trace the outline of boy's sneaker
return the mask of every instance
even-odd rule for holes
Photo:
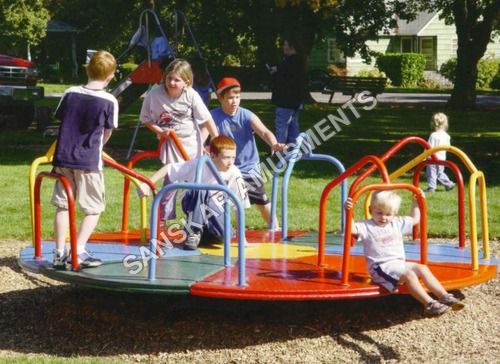
[[[445,191],[449,191],[453,190],[456,185],[457,184],[453,183],[447,186],[445,186]]]
[[[439,300],[440,303],[446,305],[450,307],[454,310],[460,310],[464,308],[464,303],[462,302],[452,294],[450,293],[449,293]]]
[[[196,232],[194,231],[190,233],[189,232],[186,239],[184,243],[184,250],[196,250],[201,240],[201,232]]]
[[[92,256],[87,252],[86,251],[78,255],[78,262],[81,268],[85,268],[96,267],[101,266],[103,262],[99,259]],[[69,255],[68,260],[68,264],[71,264],[71,255]]]
[[[424,192],[427,193],[433,193],[436,191],[434,190],[436,189],[432,188],[429,187],[425,189]]]
[[[425,308],[425,314],[428,316],[439,316],[445,313],[449,310],[450,307],[445,304],[439,302],[439,301],[434,300],[430,302],[429,302]]]
[[[68,258],[66,254],[64,253],[61,254],[61,253],[56,250],[54,250],[53,253],[53,268],[57,270],[61,270],[66,269],[66,265]]]

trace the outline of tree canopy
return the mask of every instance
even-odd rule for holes
[[[2,24],[2,34],[0,38],[0,52],[10,54],[17,53],[18,56],[24,56],[28,46],[39,44],[46,34],[46,25],[50,18],[48,10],[44,7],[43,0],[0,0],[0,24]]]
[[[256,66],[257,72],[264,69],[264,63],[276,61],[282,56],[279,44],[281,35],[291,32],[301,35],[303,53],[307,55],[314,44],[328,33],[335,36],[337,45],[341,48],[346,56],[353,56],[357,51],[367,60],[371,55],[365,41],[377,39],[380,34],[394,27],[396,18],[412,20],[419,11],[438,11],[448,24],[455,24],[458,38],[456,86],[452,96],[452,105],[472,107],[475,100],[475,84],[477,62],[483,55],[493,32],[500,32],[500,0],[364,0],[263,0],[106,0],[0,0],[0,20],[4,26],[0,42],[0,51],[25,49],[27,44],[36,45],[45,37],[47,21],[51,18],[64,21],[82,30],[78,37],[79,54],[83,55],[86,48],[103,48],[119,55],[127,46],[131,37],[139,25],[139,15],[146,7],[154,7],[159,14],[169,35],[181,40],[179,45],[183,54],[193,53],[194,45],[189,36],[189,30],[194,33],[202,52],[210,65],[235,64]],[[175,9],[182,10],[190,24],[180,23],[180,19],[174,17]],[[178,25],[179,34],[174,34],[176,20]],[[45,47],[61,47],[60,44],[50,44]]]

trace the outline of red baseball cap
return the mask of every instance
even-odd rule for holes
[[[217,94],[221,94],[224,90],[230,87],[241,87],[240,83],[239,82],[236,78],[230,77],[226,77],[224,78],[223,78],[218,82],[216,92]]]

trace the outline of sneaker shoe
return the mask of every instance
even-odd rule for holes
[[[456,185],[455,183],[452,184],[448,186],[445,186],[445,191],[449,191],[453,190]]]
[[[435,300],[434,300],[430,302],[429,302],[425,308],[425,314],[428,316],[439,316],[445,313],[449,310],[450,307],[446,305]]]
[[[439,300],[440,303],[448,306],[452,308],[452,310],[460,310],[464,308],[464,303],[462,302],[452,294],[450,292]]]
[[[66,254],[64,253],[62,254],[56,250],[54,250],[53,253],[53,268],[57,270],[61,270],[66,269],[66,265],[68,258]]]
[[[434,193],[436,190],[433,188],[428,187],[429,188],[427,188],[423,191],[426,193]]]
[[[101,266],[103,262],[99,259],[94,257],[86,251],[78,255],[78,262],[81,268],[88,268]],[[71,264],[71,255],[69,255],[68,260],[68,264]]]
[[[188,234],[186,239],[184,243],[184,250],[196,250],[201,240],[201,232],[193,232]]]

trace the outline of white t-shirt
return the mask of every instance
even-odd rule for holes
[[[179,98],[171,98],[165,90],[164,84],[158,84],[152,88],[145,98],[141,109],[140,120],[144,123],[154,123],[164,129],[173,129],[178,137],[191,160],[202,155],[202,145],[199,125],[211,119],[211,115],[203,101],[197,92],[190,87],[185,87]],[[163,164],[183,161],[182,157],[173,143],[167,142],[167,148],[163,147],[160,153],[160,158]]]
[[[250,203],[245,183],[239,170],[235,165],[232,165],[227,172],[219,171],[219,173],[225,183],[231,191],[235,193],[242,203],[245,209],[250,207]],[[171,183],[178,182],[193,182],[195,178],[198,159],[195,159],[184,162],[167,164],[167,178]],[[218,183],[208,166],[205,165],[202,175],[203,182],[216,184]],[[218,206],[223,207],[224,200],[222,191],[211,191],[211,197]]]
[[[428,140],[429,144],[433,147],[440,146],[449,146],[450,144],[450,139],[451,139],[449,135],[446,131],[443,130],[439,130],[432,133],[431,134]],[[443,150],[435,153],[438,159],[441,160],[446,160],[446,151]]]
[[[383,227],[379,226],[371,219],[355,223],[355,227],[358,235],[358,239],[362,241],[363,245],[363,249],[369,271],[374,264],[381,264],[393,260],[405,260],[405,254],[403,242],[403,236],[411,234],[413,225],[413,218],[409,216],[399,217],[394,218],[390,223]]]

